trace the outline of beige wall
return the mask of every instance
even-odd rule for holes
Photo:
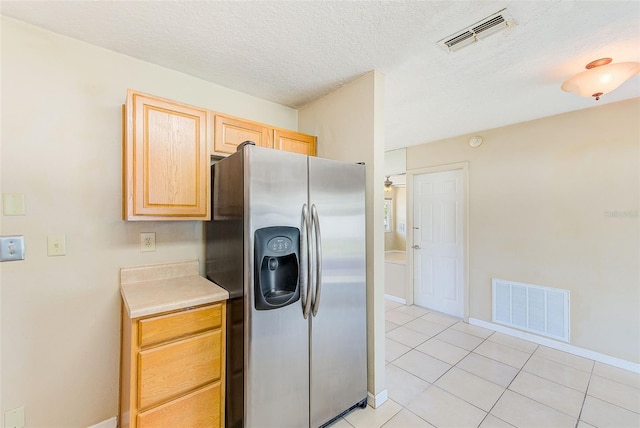
[[[384,366],[384,270],[383,193],[384,142],[383,119],[384,76],[377,72],[371,72],[366,75],[300,110],[299,115],[299,130],[318,136],[318,155],[322,157],[353,162],[366,162],[367,234],[367,306],[368,328],[368,386],[370,394],[377,395],[385,390]]]
[[[470,317],[491,322],[491,277],[571,290],[571,344],[636,363],[640,363],[640,218],[638,214],[640,203],[640,98],[629,100],[478,133],[484,138],[484,144],[474,149],[468,146],[469,135],[409,148],[407,154],[407,170],[465,161],[469,162]]]
[[[394,250],[406,251],[406,242],[407,212],[406,187],[396,187],[394,190],[394,207],[396,215],[394,221]],[[404,230],[400,228],[401,224],[404,225]]]
[[[406,227],[407,223],[406,208],[406,187],[393,187],[389,190],[385,190],[384,197],[392,200],[392,232],[385,232],[385,251],[406,251]],[[404,224],[404,231],[400,231],[400,224]]]
[[[125,222],[121,220],[121,105],[129,88],[291,129],[297,129],[297,111],[160,67],[35,28],[3,17],[2,22],[2,70],[1,191],[7,193],[25,193],[26,216],[2,218],[0,233],[5,234],[24,234],[26,244],[26,261],[2,263],[1,280],[2,413],[24,404],[28,426],[53,427],[87,426],[115,416],[117,412],[119,361],[119,271],[121,267],[197,258],[203,261],[203,230],[201,222]],[[50,234],[66,234],[68,255],[62,257],[46,257],[46,237]],[[139,232],[156,231],[157,252],[139,253]]]
[[[394,189],[384,187],[384,200],[391,200],[391,214],[392,216],[391,223],[392,231],[385,231],[384,236],[384,247],[386,251],[394,250],[395,236],[395,204]]]
[[[0,418],[3,422],[0,422],[0,427],[4,427],[4,420],[3,411],[4,407],[2,405],[3,401],[2,386],[2,367],[3,365],[2,354],[2,300],[1,295],[3,288],[2,280],[3,276],[3,271],[2,266],[4,265],[3,261],[0,265]],[[2,137],[0,134],[0,187],[2,182]],[[3,218],[2,211],[0,211],[0,234],[3,234]],[[0,130],[3,129],[3,124],[1,112],[3,107],[0,104]],[[0,188],[0,206],[3,202],[1,197],[2,189]],[[2,71],[0,65],[0,81],[1,79]]]

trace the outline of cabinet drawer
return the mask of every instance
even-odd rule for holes
[[[138,405],[141,410],[154,406],[188,393],[192,390],[221,378],[222,330],[216,330],[176,342],[142,351],[138,355],[139,378],[138,393]]]
[[[138,414],[138,427],[142,428],[161,427],[213,427],[217,428],[221,426],[222,403],[221,396],[221,383],[217,382],[211,385],[175,400],[142,413]]]
[[[222,322],[222,316],[221,303],[216,305],[152,318],[144,319],[139,321],[139,345],[143,347],[168,341],[192,334],[220,327]]]

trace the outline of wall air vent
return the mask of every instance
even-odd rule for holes
[[[570,294],[569,290],[546,287],[492,278],[492,321],[510,327],[568,342],[570,338]]]
[[[472,44],[490,35],[514,26],[515,22],[505,8],[498,12],[480,21],[475,23],[468,27],[458,31],[438,41],[438,45],[448,52],[455,51]]]

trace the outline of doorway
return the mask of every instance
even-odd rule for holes
[[[467,274],[468,270],[467,217],[468,196],[467,191],[468,164],[462,164],[412,171],[410,195],[411,195],[410,210],[412,214],[410,253],[412,280],[412,295],[414,304],[429,309],[464,319],[468,319],[468,287]]]

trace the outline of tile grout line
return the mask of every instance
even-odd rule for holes
[[[581,416],[584,409],[584,405],[586,401],[587,396],[590,396],[615,407],[635,413],[637,413],[632,410],[630,410],[616,403],[599,398],[588,394],[589,387],[591,383],[593,376],[599,376],[594,374],[595,364],[595,360],[589,372],[582,370],[576,368],[558,361],[550,359],[538,354],[536,356],[550,362],[558,364],[565,367],[574,369],[581,372],[589,374],[589,380],[587,384],[586,388],[584,392],[582,391],[555,381],[555,380],[545,378],[534,373],[533,373],[523,369],[529,361],[534,355],[539,348],[544,345],[537,345],[534,351],[530,355],[523,365],[522,368],[518,369],[518,373],[514,377],[498,400],[494,404],[491,410],[492,410],[503,395],[508,390],[523,397],[528,399],[541,405],[547,407],[565,415],[576,419],[576,427],[581,420]],[[522,371],[528,374],[562,387],[564,387],[579,393],[584,394],[584,397],[578,415],[574,416],[562,410],[556,408],[550,405],[546,404],[513,390],[510,390],[509,388],[515,379]],[[628,385],[606,377],[600,376],[612,382],[617,383],[621,385],[628,386]],[[503,364],[507,364],[483,355],[478,353],[484,357]],[[467,372],[473,374],[475,373]],[[495,415],[492,416],[496,417]]]
[[[592,362],[592,364],[589,371],[579,369],[562,360],[557,360],[538,353],[543,346],[537,343],[534,349],[530,352],[517,347],[494,340],[489,339],[495,335],[495,332],[491,332],[487,337],[478,336],[474,334],[454,327],[465,321],[459,320],[454,323],[449,325],[438,324],[444,327],[444,329],[415,346],[409,346],[391,339],[389,339],[402,345],[407,346],[409,350],[388,363],[408,374],[424,382],[428,385],[420,394],[433,386],[446,393],[484,412],[484,410],[462,398],[434,384],[454,368],[456,367],[463,371],[493,384],[495,383],[476,374],[459,367],[459,363],[473,353],[477,355],[498,363],[513,367],[503,362],[482,354],[474,353],[474,351],[488,341],[492,343],[504,346],[515,351],[524,352],[529,354],[526,360],[520,367],[515,367],[518,371],[506,387],[496,384],[504,389],[498,398],[487,412],[479,425],[481,425],[487,418],[489,414],[502,421],[502,419],[491,413],[497,404],[503,397],[507,390],[540,405],[572,418],[576,418],[575,427],[581,422],[581,418],[591,382],[594,376],[595,366],[596,362],[588,358],[582,357]],[[584,394],[579,413],[575,416],[522,394],[509,389],[515,380],[523,371],[527,374],[576,392]],[[557,382],[553,379],[548,379],[524,369],[525,366],[530,362],[534,355],[538,358],[556,365],[589,374],[589,378],[584,392],[562,383]],[[430,382],[392,363],[398,359],[412,350],[414,350],[451,366],[446,370],[432,382]],[[455,363],[452,364],[437,357],[418,350],[417,348],[432,339],[436,339],[449,345],[467,351],[466,355]],[[482,340],[481,342],[471,350],[466,349],[438,338],[439,335],[451,329],[458,333],[462,333]],[[400,404],[401,410],[392,416],[389,420],[385,422],[385,425],[399,413],[402,409],[406,409],[421,420],[430,423],[407,408],[414,401],[416,397],[406,406]],[[623,382],[619,382],[615,379],[605,376],[601,376],[606,380],[635,389],[637,389]],[[637,413],[617,404],[595,397],[605,403],[615,406],[615,407],[635,413]],[[432,312],[428,313],[420,316],[416,316],[409,314],[413,319],[399,326],[403,326]],[[414,332],[425,335],[423,332],[406,327]],[[386,334],[394,330],[394,329],[384,333]],[[424,320],[433,323],[431,320]]]
[[[435,383],[447,373],[461,361],[461,360],[456,363],[452,365],[445,361],[441,360],[438,358],[422,352],[422,351],[416,349],[417,347],[431,339],[436,338],[440,334],[456,325],[459,321],[449,326],[445,326],[445,329],[441,331],[415,347],[410,349],[427,356],[428,356],[451,366],[432,382],[426,380],[421,378],[410,372],[399,367],[394,364],[394,366],[410,374],[427,383],[428,385],[427,387],[422,393],[431,387],[435,387],[447,394],[448,394],[470,405],[475,408],[479,409],[479,410],[484,412],[484,410],[478,407],[462,398],[455,395],[435,385]],[[483,338],[479,337],[469,334],[470,335],[478,338],[482,340],[478,345],[471,350],[463,348],[460,348],[468,351],[468,355],[472,353],[476,348],[486,341],[488,337],[494,334],[492,332],[487,338]],[[405,406],[401,406],[406,409],[413,414],[415,414],[407,407],[412,403],[410,402]],[[418,415],[415,415],[426,422],[431,425],[434,425],[429,421],[424,419]],[[444,342],[452,346],[458,346]],[[469,333],[461,332],[460,333],[468,334]],[[486,418],[486,414],[483,420]],[[418,397],[416,396],[414,400]]]
[[[435,387],[447,394],[448,394],[470,405],[475,408],[479,409],[481,411],[486,413],[485,415],[478,426],[479,427],[486,418],[489,413],[490,412],[485,412],[484,410],[462,398],[442,388],[441,388],[437,385],[435,385],[436,382],[452,369],[457,366],[457,365],[461,360],[457,363],[452,365],[444,372],[437,378],[435,379],[433,383],[427,382],[430,384],[427,388],[431,387]],[[478,345],[471,350],[470,349],[467,355],[471,354],[471,353],[485,342],[493,333],[488,336],[488,337],[483,339]],[[437,334],[439,334],[453,327],[454,324]],[[427,421],[426,422],[430,424],[432,423],[428,421]],[[422,352],[416,349],[417,352]],[[457,345],[450,344],[450,345],[455,346]],[[441,362],[442,360],[437,359]],[[467,349],[463,348],[461,348],[465,350]],[[438,358],[434,357],[432,357],[436,359]],[[465,332],[460,332],[463,333]],[[435,337],[438,335],[434,336]],[[478,336],[473,336],[476,337]],[[444,342],[447,343],[449,342]],[[429,354],[424,354],[427,355]]]
[[[491,413],[490,413],[493,408],[495,405],[500,399],[506,390],[507,390],[508,387],[508,385],[500,395],[496,401],[486,413],[485,415],[478,425],[479,428],[482,424]],[[476,349],[486,342],[490,337],[494,335],[495,332],[493,332],[488,336],[474,348],[469,353],[469,355]],[[486,379],[484,379],[487,381],[492,383],[494,383],[490,381]],[[517,375],[517,373],[515,377],[514,375],[514,380]],[[480,355],[482,354],[477,354],[476,352],[476,355]],[[491,359],[491,358],[484,356],[487,358]],[[473,375],[475,374],[471,373],[469,373]],[[480,409],[483,411],[484,411],[484,409]],[[497,416],[493,415],[491,415],[495,417]],[[491,360],[496,361],[498,360],[493,360],[493,359]],[[503,419],[497,418],[501,420]],[[484,378],[479,377],[482,379]],[[467,401],[465,400],[464,400],[465,402]],[[462,370],[464,369],[459,369]]]
[[[556,351],[562,353],[568,354],[573,357],[579,358],[579,359],[591,361],[594,363],[590,370],[584,370],[577,368],[573,366],[569,363],[567,363],[550,358],[543,355],[538,355],[538,357],[542,358],[548,361],[550,361],[563,366],[578,370],[582,372],[591,374],[595,366],[595,360],[577,355],[557,349],[548,347],[542,344],[538,344],[538,348],[542,347]]]
[[[542,359],[558,365],[589,373],[589,381],[587,387],[587,392],[591,381],[595,367],[595,363],[591,367],[590,372],[577,369],[563,362],[548,358],[542,355],[536,353],[540,348],[541,345],[537,345],[531,352],[497,341],[489,339],[496,333],[494,331],[485,338],[453,327],[464,321],[460,320],[447,326],[439,324],[445,328],[441,331],[414,346],[409,346],[390,338],[389,339],[397,343],[408,347],[409,351],[405,352],[392,361],[388,361],[389,364],[393,364],[395,368],[402,370],[402,371],[423,381],[428,385],[425,390],[432,386],[434,386],[446,393],[451,395],[476,408],[484,412],[484,410],[450,392],[447,391],[434,384],[465,358],[476,350],[480,346],[487,341],[521,352],[527,352],[529,355],[525,362],[519,367],[514,367],[519,371],[504,389],[502,393],[488,412],[487,411],[482,423],[494,408],[498,401],[502,398],[504,394],[509,388],[517,376],[523,371],[530,375],[532,375],[555,384],[572,390],[584,394],[583,402],[575,423],[579,423],[587,393],[571,387],[537,375],[526,370],[524,368],[534,355]],[[432,382],[430,382],[392,363],[410,351],[415,350],[420,353],[433,358],[446,364],[451,366]],[[452,364],[437,357],[423,352],[416,348],[432,339],[437,339],[451,346],[467,351],[465,357]],[[466,334],[482,340],[477,346],[470,350],[461,347],[438,338],[439,335],[450,329],[452,329],[459,333]],[[510,391],[533,401],[543,406],[547,407],[570,417],[576,417],[554,407],[538,401],[514,391]],[[503,362],[487,356],[475,353],[486,358],[499,363],[509,365]],[[407,324],[426,315],[416,316],[409,314],[414,319],[406,323]],[[625,408],[614,403],[610,403],[605,400],[601,400],[624,410]],[[458,367],[461,370],[477,377],[477,375]],[[603,377],[616,383],[625,384],[609,378]],[[401,405],[401,408],[407,409],[410,413],[415,414],[409,410],[407,406]],[[419,334],[425,333],[405,327]],[[489,380],[478,376],[480,378],[493,383]],[[430,319],[425,321],[433,322]],[[415,415],[423,420],[420,416]],[[386,333],[390,333],[393,329]],[[492,416],[497,418],[494,414]],[[391,419],[396,416],[394,415]],[[497,385],[501,387],[502,385]],[[385,424],[389,422],[388,420]]]
[[[491,409],[492,411],[494,407],[507,390],[519,395],[541,405],[573,418],[576,417],[576,426],[579,423],[587,393],[591,378],[592,373],[590,373],[590,377],[587,388],[583,394],[584,394],[583,402],[580,408],[580,411],[577,417],[567,413],[550,405],[541,402],[518,392],[514,390],[508,389],[522,371],[528,374],[555,384],[572,390],[581,393],[583,392],[549,379],[542,377],[523,369],[541,345],[538,345],[528,358],[509,384]],[[539,355],[539,357],[549,361],[556,362],[556,361],[547,359]],[[562,364],[565,366],[571,368],[573,367]],[[614,405],[616,404],[610,403],[608,403]]]
[[[576,427],[579,422],[582,411],[587,394],[588,388],[587,384],[587,390],[585,390],[584,395],[583,402],[581,406],[577,417],[569,414],[565,412],[550,405],[541,402],[518,392],[514,390],[508,389],[522,371],[526,373],[539,378],[553,383],[557,385],[565,387],[574,391],[582,393],[581,391],[572,388],[549,379],[544,378],[528,371],[524,370],[524,367],[529,361],[536,351],[541,345],[538,345],[527,360],[519,370],[507,387],[501,396],[496,402],[500,400],[506,391],[509,390],[512,392],[530,400],[561,413],[570,417],[576,417]],[[591,377],[591,372],[590,377],[588,384],[590,383]]]
[[[506,386],[504,390],[488,412],[482,409],[474,404],[469,402],[465,399],[454,394],[446,390],[441,388],[437,385],[434,384],[453,368],[458,366],[457,365],[461,360],[454,364],[441,375],[435,379],[433,383],[427,381],[417,376],[415,376],[430,384],[428,388],[432,386],[439,389],[445,393],[450,395],[480,410],[481,411],[486,413],[484,417],[478,426],[478,428],[491,412],[497,403],[504,394],[509,388],[511,384],[522,370],[522,368],[518,368],[518,372],[513,378],[510,383]],[[468,333],[462,332],[461,333],[468,334],[472,336],[483,340],[471,350],[470,349],[467,355],[469,355],[484,343],[489,340],[489,339],[495,332],[491,333],[490,335],[485,338],[478,337]],[[534,352],[538,349],[539,345],[536,345],[535,349],[531,353],[527,359],[523,364],[522,367],[526,364],[533,355]],[[475,353],[479,355],[496,362],[510,366],[505,363],[483,355]],[[462,370],[474,376],[476,376],[487,381],[496,385],[496,384],[488,380],[460,368],[457,369]],[[440,334],[445,331],[454,326],[456,324],[453,324],[431,338],[436,338]],[[499,343],[500,344],[509,348],[517,350],[521,352],[526,352],[503,344]],[[537,402],[540,404],[555,410],[558,411],[558,410],[544,404]],[[427,354],[424,354],[440,360],[441,362],[442,360]],[[422,352],[414,348],[415,351],[423,353]],[[503,420],[496,416],[492,415],[498,419]],[[457,345],[450,344],[448,345],[455,346]],[[491,341],[493,343],[497,343],[499,342],[495,342]],[[498,385],[498,386],[502,387],[502,385]],[[427,423],[431,423],[428,420]],[[465,349],[464,347],[460,349]],[[530,398],[525,396],[525,398]],[[536,402],[536,400],[531,400]],[[447,362],[443,361],[444,362],[448,364]],[[515,391],[511,391],[515,393]],[[444,342],[447,343],[449,342]]]
[[[556,381],[554,379],[550,379],[539,375],[533,372],[526,370],[524,370],[524,367],[520,370],[531,375],[555,384],[572,390],[577,392],[586,394],[586,389],[584,392],[579,389],[572,387]],[[554,361],[546,359],[545,358],[538,355],[538,357],[543,359],[546,361],[554,362]],[[587,383],[587,388],[590,382],[591,376],[591,374],[589,374],[589,380]],[[583,373],[588,373],[588,372],[575,369]],[[567,366],[564,367],[572,368],[573,367]]]
[[[593,374],[593,371],[595,367],[595,361],[594,363],[591,370],[585,391],[584,396],[576,424],[576,428],[580,422],[581,421],[581,417],[583,412],[585,403],[586,403],[586,399],[588,395],[589,388]]]
[[[465,399],[454,394],[441,388],[436,385],[435,386],[435,381],[432,385],[438,388],[446,393],[451,395],[476,408],[480,410],[481,411],[486,413],[485,415],[478,425],[479,428],[488,416],[495,405],[497,403],[507,390],[510,385],[517,376],[517,374],[516,374],[509,384],[504,390],[488,412],[486,411],[477,406],[472,403],[470,403]],[[462,360],[455,364],[451,366],[448,370],[439,377],[436,381],[438,380],[451,370],[451,369],[455,367],[472,375],[491,383],[495,385],[497,385],[489,380],[476,375],[476,374],[467,371],[456,366]],[[489,338],[496,332],[492,332],[490,335],[485,338],[478,337],[481,339],[483,339],[480,343],[471,350],[468,352],[467,356],[474,352],[474,351],[484,343],[489,340]],[[508,364],[502,362],[483,355],[481,354],[477,354],[476,352],[476,355],[484,356],[486,358],[499,363],[509,366]],[[498,419],[503,420],[496,416],[492,415]],[[528,357],[530,358],[533,353]],[[502,387],[502,385],[498,385],[498,386]],[[521,371],[518,371],[518,375],[519,373]],[[477,337],[479,336],[475,336],[473,337]],[[507,423],[509,422],[504,421]],[[454,346],[456,345],[451,345]]]
[[[618,408],[622,410],[630,412],[640,416],[640,413],[629,409],[621,405],[607,400],[603,398],[588,394],[588,387],[591,383],[591,378],[594,376],[600,377],[605,379],[623,386],[629,386],[622,383],[616,381],[612,379],[600,376],[596,374],[592,374],[589,381],[585,395],[585,402],[587,395],[597,400],[601,401],[610,405]],[[581,411],[582,414],[582,408]],[[634,387],[629,387],[632,388]]]
[[[518,376],[522,370],[522,369],[532,357],[535,350],[537,350],[538,346],[536,346],[536,348],[531,354],[527,360],[518,371],[515,376],[514,376],[495,402],[487,413],[487,416],[491,414],[493,416],[501,420],[504,420],[491,413],[493,409],[494,409],[496,405],[502,398],[511,385]],[[511,426],[511,423],[506,421],[504,421],[510,424]],[[515,393],[517,392],[513,391],[511,391]]]

